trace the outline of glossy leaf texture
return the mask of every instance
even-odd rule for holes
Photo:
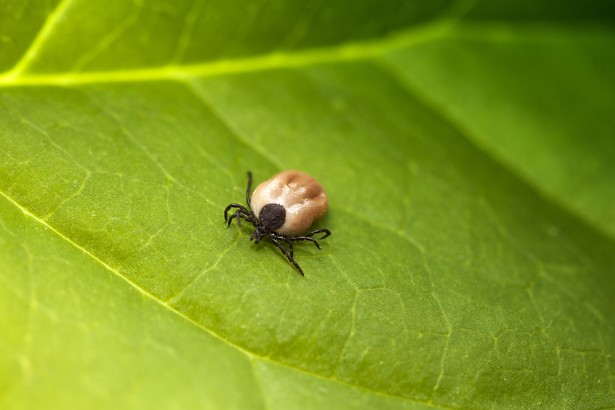
[[[613,142],[615,11],[603,2],[547,2],[536,8],[532,2],[369,1],[349,2],[90,1],[62,0],[0,5],[0,266],[0,407],[5,408],[280,408],[605,408],[615,406],[615,146]],[[249,225],[225,227],[222,211],[231,202],[243,203],[248,169],[259,183],[282,169],[302,169],[317,178],[329,193],[330,211],[319,224],[333,231],[319,250],[307,243],[296,245],[295,256],[307,275],[303,279],[270,243],[251,244]]]

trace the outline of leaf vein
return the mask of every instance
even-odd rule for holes
[[[38,34],[30,45],[28,49],[14,67],[6,76],[10,78],[19,78],[23,72],[26,71],[28,66],[37,55],[39,51],[44,45],[47,39],[50,35],[58,22],[64,15],[67,9],[73,4],[73,0],[61,0],[59,4],[56,7],[49,15]]]
[[[101,71],[57,73],[46,73],[21,75],[23,70],[13,70],[0,78],[0,86],[11,87],[27,85],[76,85],[98,83],[144,82],[183,79],[194,77],[207,77],[231,74],[310,66],[321,64],[346,62],[370,59],[384,55],[393,50],[432,40],[445,34],[453,24],[449,19],[433,22],[420,27],[404,31],[383,39],[348,43],[327,47],[301,50],[292,52],[276,51],[260,55],[199,63],[181,65],[171,64],[154,67]]]

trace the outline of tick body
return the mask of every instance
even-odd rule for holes
[[[308,241],[313,243],[318,249],[322,249],[314,236],[320,233],[325,234],[319,239],[324,239],[332,233],[324,227],[304,234],[311,225],[326,213],[328,204],[326,193],[320,184],[313,178],[304,172],[293,170],[288,170],[276,174],[270,179],[260,184],[251,196],[252,174],[248,171],[248,183],[246,191],[246,201],[247,207],[237,203],[231,203],[224,210],[225,221],[228,227],[235,218],[239,224],[241,219],[248,221],[254,226],[255,230],[249,239],[257,242],[268,236],[274,244],[303,276],[303,271],[294,258],[293,243],[299,241]],[[230,209],[237,209],[234,213],[229,216]],[[284,248],[283,243],[289,248]]]

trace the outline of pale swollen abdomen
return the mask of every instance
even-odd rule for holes
[[[304,172],[293,170],[287,170],[279,173],[256,187],[251,198],[251,208],[254,213],[266,227],[268,223],[273,227],[272,231],[288,236],[297,236],[305,232],[312,224],[326,213],[328,204],[327,195],[319,182]],[[271,208],[276,208],[275,217],[277,221],[270,221]],[[264,208],[269,204],[277,204],[282,206],[285,212],[281,212],[278,206]],[[265,209],[261,218],[261,211]]]

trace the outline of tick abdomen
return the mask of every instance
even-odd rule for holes
[[[264,206],[275,204],[282,206],[285,212],[284,222],[278,227],[269,229],[283,235],[298,235],[304,232],[318,219],[326,213],[328,203],[326,193],[320,184],[308,174],[294,170],[288,170],[275,175],[270,179],[260,184],[254,191],[251,202],[251,206],[254,213],[259,216],[259,220],[266,226],[260,216]]]

